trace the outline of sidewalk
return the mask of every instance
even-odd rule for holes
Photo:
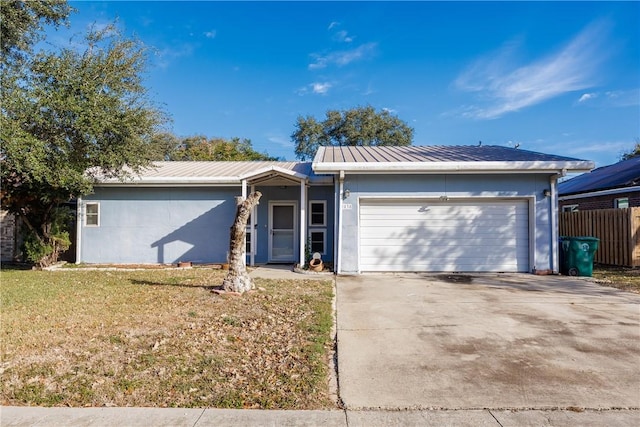
[[[344,411],[340,410],[320,411],[244,410],[220,409],[142,408],[76,408],[0,407],[0,426],[5,427],[99,427],[121,426],[126,427],[150,426],[159,427],[164,426],[181,427],[238,426],[373,426],[488,426],[502,427],[515,426],[606,426],[610,427],[640,425],[640,410],[588,410],[581,412],[550,410],[525,410],[521,411],[499,410],[454,410]]]

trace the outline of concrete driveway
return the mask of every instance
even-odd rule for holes
[[[337,277],[337,327],[339,384],[341,398],[349,409],[369,408],[474,409],[628,408],[640,408],[640,295],[603,287],[582,279],[554,276],[478,274],[462,275],[385,274]]]

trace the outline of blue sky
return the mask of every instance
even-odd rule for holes
[[[168,129],[179,136],[239,137],[251,139],[256,150],[289,159],[295,159],[291,134],[297,117],[310,115],[322,120],[326,111],[366,105],[391,111],[415,129],[414,145],[494,144],[594,160],[599,167],[616,162],[622,152],[631,149],[640,134],[640,2],[216,2],[115,1],[109,2],[70,2],[78,11],[71,16],[71,28],[50,35],[49,42],[65,43],[70,34],[84,32],[91,24],[103,25],[115,19],[126,34],[138,36],[152,51],[146,82],[153,100],[174,118]]]

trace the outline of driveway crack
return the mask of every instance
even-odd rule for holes
[[[488,410],[489,414],[494,418],[500,427],[504,427],[500,422],[495,416],[491,410]]]

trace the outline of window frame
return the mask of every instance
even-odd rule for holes
[[[326,229],[322,228],[323,229],[320,228],[316,229],[309,229],[308,240],[309,238],[309,249],[312,254],[316,252],[320,253],[322,255],[326,255],[327,253],[327,234]],[[323,250],[321,251],[314,251],[312,247],[313,243],[312,237],[313,233],[321,233],[322,235],[322,240]]]
[[[250,214],[246,224],[245,233],[245,255],[248,256],[252,255],[256,255],[251,246],[251,222],[254,221],[253,217],[254,216]],[[258,232],[257,224],[257,220],[254,224],[254,231],[256,234],[256,247],[257,245],[257,230]],[[257,218],[257,211],[256,216]]]
[[[309,215],[308,219],[309,227],[327,227],[327,200],[309,200]],[[322,211],[323,219],[322,223],[313,223],[313,205],[315,204],[322,205]]]
[[[571,205],[566,205],[562,206],[561,210],[563,213],[566,212],[575,212],[579,211],[579,206],[578,204],[575,204]]]
[[[618,198],[614,199],[614,207],[617,208],[628,208],[629,206],[629,198],[627,197],[620,197],[622,198]],[[626,204],[626,206],[621,207],[619,205],[621,201],[624,201]]]
[[[84,210],[85,215],[84,216],[84,223],[85,227],[100,227],[100,219],[101,215],[100,213],[101,211],[99,202],[85,202]],[[89,214],[88,212],[88,208],[91,204],[97,207],[97,211],[94,215],[94,213]],[[88,220],[90,216],[96,218],[96,223],[91,225],[88,221]]]

